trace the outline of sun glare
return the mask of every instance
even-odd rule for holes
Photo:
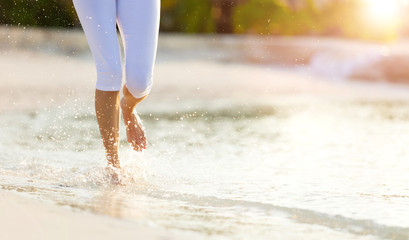
[[[368,16],[368,20],[373,21],[373,23],[383,25],[389,25],[397,23],[399,21],[401,12],[402,2],[401,0],[363,0],[365,4],[366,13]]]

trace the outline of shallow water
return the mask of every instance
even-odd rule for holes
[[[25,193],[41,199],[85,210],[176,229],[193,231],[218,238],[246,239],[250,237],[265,238],[314,234],[334,238],[339,234],[341,239],[367,237],[406,239],[409,235],[409,220],[405,212],[409,211],[408,162],[409,150],[405,147],[409,137],[409,102],[394,101],[337,101],[311,104],[303,102],[271,105],[226,106],[221,108],[201,108],[175,112],[155,112],[145,108],[142,117],[149,136],[149,150],[142,154],[132,153],[122,136],[121,157],[123,161],[123,186],[112,185],[104,171],[104,162],[94,116],[88,108],[80,107],[63,111],[59,108],[26,112],[3,113],[0,117],[1,126],[7,126],[2,135],[0,170],[1,188]]]
[[[402,87],[363,85],[358,88],[352,83],[326,86],[324,82],[299,80],[305,75],[293,75],[259,66],[232,63],[179,60],[177,55],[159,55],[156,89],[140,110],[149,143],[148,150],[143,153],[132,152],[127,144],[123,124],[121,130],[120,154],[122,167],[122,185],[112,184],[106,172],[102,146],[91,101],[86,97],[75,97],[39,108],[17,108],[0,112],[0,188],[13,191],[59,205],[130,220],[146,225],[163,227],[176,231],[190,232],[213,239],[409,239],[409,164],[407,160],[409,156],[409,98],[401,97],[409,91]],[[220,72],[235,79],[221,83],[213,78]],[[171,74],[180,78],[160,81]],[[177,72],[187,64],[189,68],[183,73]],[[91,66],[90,58],[80,59]],[[248,75],[256,76],[253,82],[249,81]],[[169,86],[173,86],[175,92],[169,94]]]

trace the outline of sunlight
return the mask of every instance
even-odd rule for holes
[[[402,2],[401,0],[363,0],[365,4],[366,12],[369,21],[372,21],[372,23],[379,24],[382,26],[388,26],[396,24],[399,20],[401,16],[401,10],[400,6]]]
[[[408,0],[361,0],[362,4],[361,18],[363,25],[362,32],[366,33],[369,38],[374,38],[391,41],[397,38],[399,34],[399,30],[402,26],[403,22],[403,14],[404,10],[407,6]]]

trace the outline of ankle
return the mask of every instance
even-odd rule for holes
[[[106,153],[106,157],[108,164],[108,166],[111,166],[116,168],[120,168],[120,163],[118,155],[118,153]]]
[[[120,102],[120,106],[122,110],[123,111],[128,112],[132,112],[135,107],[134,105],[133,107],[133,105],[129,103],[128,99],[124,96],[121,100]]]
[[[120,102],[121,106],[123,110],[133,111],[133,110],[136,106],[138,104],[144,100],[147,96],[147,95],[144,96],[140,98],[136,98],[131,94],[126,86],[127,85],[124,85],[123,90],[123,97]]]
[[[107,165],[114,168],[120,168],[120,164],[119,160],[117,161],[113,161],[115,162],[108,161]]]

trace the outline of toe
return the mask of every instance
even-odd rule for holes
[[[135,151],[140,152],[143,150],[138,146],[135,146],[134,150],[135,148]]]
[[[135,151],[140,151],[141,150],[139,145],[135,140],[133,141],[132,142],[132,146]]]

